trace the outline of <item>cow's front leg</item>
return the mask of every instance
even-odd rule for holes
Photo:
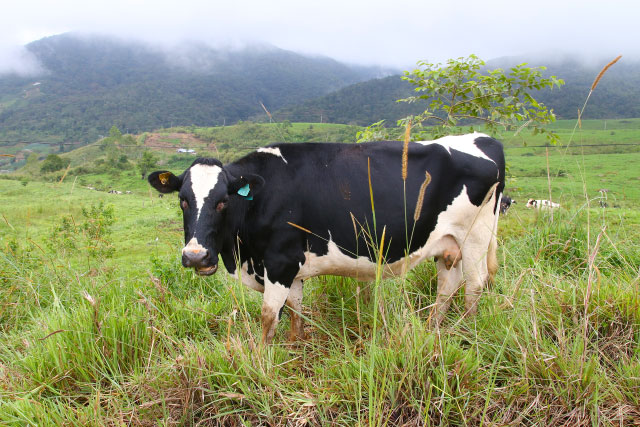
[[[291,326],[289,339],[293,342],[305,339],[304,326],[303,320],[301,316],[303,293],[303,281],[299,279],[293,281],[286,303],[290,310]]]
[[[301,263],[305,261],[302,250],[298,249],[295,241],[285,239],[286,233],[276,235],[279,239],[273,242],[265,253],[264,262],[264,279],[265,287],[262,311],[263,343],[271,343],[279,320],[279,312],[289,297],[292,301],[294,305],[299,306],[301,302],[302,284],[296,277],[299,271]],[[296,307],[298,313],[301,307]]]
[[[264,298],[262,308],[262,342],[265,344],[270,344],[275,334],[276,328],[279,321],[279,314],[290,292],[290,287],[276,281],[273,281],[265,275]]]

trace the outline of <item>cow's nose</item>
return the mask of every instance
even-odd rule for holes
[[[184,267],[196,267],[201,266],[205,264],[209,257],[209,252],[205,249],[194,249],[192,250],[184,250],[182,257],[182,263]]]

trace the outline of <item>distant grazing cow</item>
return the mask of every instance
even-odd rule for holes
[[[500,206],[500,213],[504,215],[505,215],[512,204],[516,204],[516,201],[508,196],[504,195],[503,195],[501,199]]]
[[[527,208],[546,209],[552,209],[559,208],[560,204],[546,200],[541,200],[529,199],[526,205]]]
[[[502,144],[486,135],[476,134],[446,137],[435,141],[409,143],[407,182],[402,179],[402,142],[377,142],[357,144],[310,143],[304,144],[277,144],[262,148],[226,166],[216,159],[199,158],[179,177],[167,171],[153,172],[147,180],[162,193],[177,191],[184,222],[185,246],[182,250],[182,264],[204,276],[217,272],[219,255],[227,270],[249,287],[264,293],[262,309],[262,341],[272,341],[283,304],[291,308],[291,339],[304,337],[301,309],[303,280],[318,275],[337,275],[372,281],[376,276],[376,252],[371,248],[370,235],[380,242],[384,234],[384,276],[400,275],[424,260],[435,256],[438,274],[438,292],[433,314],[434,321],[439,324],[450,304],[452,296],[466,279],[465,307],[468,313],[475,313],[484,283],[497,271],[496,236],[499,203],[504,186],[504,157]]]

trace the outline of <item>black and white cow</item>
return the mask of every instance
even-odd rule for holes
[[[500,204],[500,213],[504,215],[506,215],[508,211],[512,204],[516,204],[516,201],[510,197],[506,195],[502,195],[501,201]]]
[[[317,275],[341,275],[369,281],[376,276],[376,261],[367,236],[381,237],[385,228],[385,257],[384,276],[399,275],[426,259],[436,257],[439,289],[432,318],[439,323],[449,306],[452,296],[466,280],[465,307],[473,314],[484,284],[497,269],[496,236],[499,203],[504,186],[504,157],[502,144],[486,135],[474,134],[446,137],[434,141],[409,143],[407,184],[402,179],[402,142],[392,141],[355,144],[315,143],[270,145],[225,166],[217,159],[199,158],[180,176],[164,171],[153,172],[148,178],[151,185],[163,193],[178,191],[184,221],[185,245],[182,251],[182,263],[204,276],[216,273],[220,256],[228,272],[242,280],[249,287],[264,293],[262,309],[263,343],[272,341],[283,304],[291,308],[291,338],[304,337],[303,325],[300,317],[303,280]],[[426,186],[417,221],[413,219],[421,190]],[[375,205],[374,219],[369,187],[369,176]],[[406,221],[403,195],[406,194]]]
[[[525,207],[531,209],[531,208],[540,209],[555,209],[560,207],[560,204],[547,200],[543,200],[529,199],[526,204]]]

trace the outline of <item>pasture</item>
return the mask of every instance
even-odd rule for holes
[[[428,262],[404,276],[372,284],[330,276],[305,281],[304,311],[309,339],[293,346],[287,342],[288,316],[285,312],[272,346],[260,347],[260,296],[221,272],[207,279],[181,267],[182,219],[175,195],[158,198],[134,170],[121,175],[67,176],[63,183],[0,181],[0,425],[152,426],[199,425],[628,425],[640,423],[640,245],[640,148],[631,146],[548,148],[523,147],[520,138],[504,138],[508,167],[506,192],[518,201],[499,224],[499,269],[495,283],[485,289],[476,318],[462,318],[463,300],[457,297],[440,331],[430,329],[427,321],[436,293],[435,267]],[[640,120],[584,123],[571,142],[576,145],[638,142]],[[550,198],[563,206],[552,213],[525,210],[526,198]],[[115,195],[84,188],[95,179],[132,194]],[[573,125],[559,123],[562,143],[567,141]],[[542,139],[530,138],[528,146],[543,145]],[[606,193],[606,209],[598,204]]]

